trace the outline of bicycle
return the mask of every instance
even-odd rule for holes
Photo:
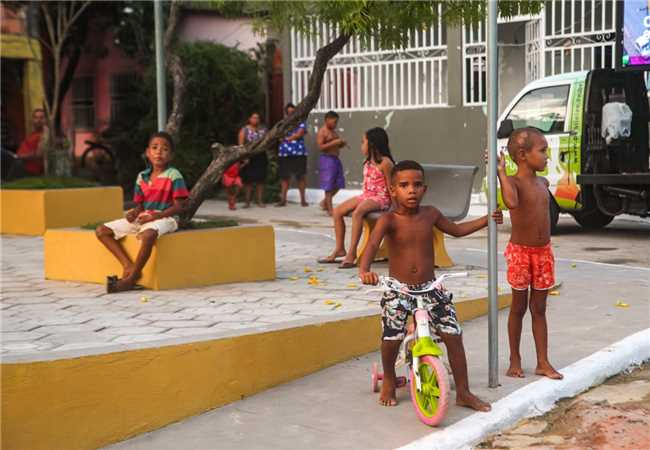
[[[80,168],[89,172],[90,176],[94,179],[104,183],[112,181],[115,176],[116,170],[116,158],[114,152],[107,146],[103,144],[86,140],[85,143],[87,146],[80,159]]]
[[[379,276],[379,283],[383,289],[371,289],[370,292],[388,290],[412,297],[417,302],[417,306],[413,313],[415,324],[408,327],[408,333],[401,346],[395,365],[396,370],[403,365],[407,365],[407,375],[403,377],[397,377],[396,387],[403,387],[410,383],[410,394],[413,406],[420,421],[429,426],[436,426],[444,419],[449,403],[450,382],[447,369],[441,358],[444,352],[438,345],[441,341],[439,337],[432,337],[430,331],[430,316],[424,305],[420,295],[437,289],[444,289],[442,283],[446,279],[469,276],[465,273],[444,274],[439,277],[426,290],[410,291],[406,285],[390,277]],[[384,375],[377,370],[377,363],[373,363],[371,373],[371,384],[373,392],[379,392],[379,384]]]

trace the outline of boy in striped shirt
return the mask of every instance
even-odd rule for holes
[[[164,132],[156,132],[151,137],[145,154],[151,167],[139,173],[135,185],[134,200],[136,207],[128,211],[125,218],[112,221],[98,227],[96,233],[99,240],[118,260],[124,268],[122,278],[112,275],[107,277],[107,293],[131,290],[139,287],[135,284],[141,276],[142,270],[149,258],[154,244],[159,236],[176,231],[178,227],[177,217],[183,212],[189,194],[181,173],[175,168],[169,165],[173,157],[174,148],[171,136]],[[118,241],[128,234],[135,234],[142,243],[135,261],[132,262]]]

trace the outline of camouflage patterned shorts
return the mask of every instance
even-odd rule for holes
[[[395,291],[385,291],[381,301],[382,313],[382,340],[404,340],[408,317],[417,307],[416,299]],[[431,318],[431,331],[432,335],[437,332],[454,335],[460,335],[462,331],[457,318],[455,307],[452,301],[453,295],[445,290],[434,289],[425,293],[416,295],[421,298]],[[416,285],[409,285],[408,289],[413,291],[424,290],[433,282],[429,282]]]

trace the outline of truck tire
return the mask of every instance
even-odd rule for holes
[[[559,220],[560,209],[551,193],[549,201],[550,225],[550,234],[554,236],[557,232],[557,227]]]
[[[604,227],[610,223],[615,217],[605,214],[598,209],[594,208],[589,210],[577,211],[573,216],[577,223],[582,227],[586,229],[599,229]]]

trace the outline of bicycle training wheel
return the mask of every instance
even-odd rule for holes
[[[431,426],[436,426],[443,420],[447,410],[449,401],[449,381],[446,369],[443,363],[439,358],[431,356],[422,356],[419,360],[419,367],[412,369],[410,373],[410,387],[411,399],[418,418],[425,424]],[[418,370],[421,381],[422,389],[419,393],[417,389],[414,370]]]

